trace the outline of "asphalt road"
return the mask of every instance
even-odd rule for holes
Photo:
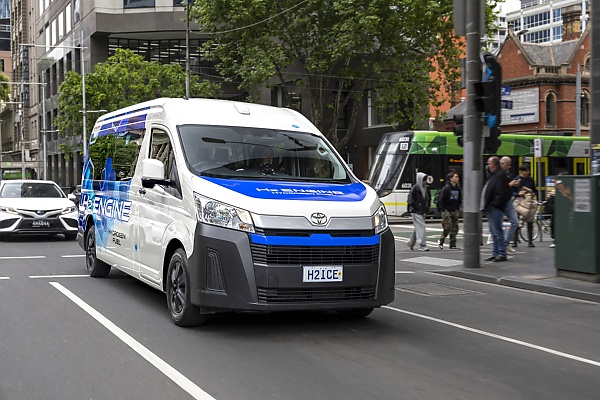
[[[21,238],[0,243],[0,400],[17,399],[291,399],[597,399],[599,395],[600,349],[600,308],[598,304],[454,278],[429,272],[439,266],[400,261],[416,253],[405,250],[404,228],[394,227],[398,234],[395,302],[362,320],[345,320],[328,313],[290,313],[267,315],[226,314],[213,318],[203,327],[184,329],[172,325],[163,294],[115,270],[104,280],[85,276],[83,253],[76,243],[59,238]],[[433,261],[457,258],[449,250],[426,253]]]

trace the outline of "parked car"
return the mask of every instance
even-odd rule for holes
[[[0,183],[0,238],[16,234],[63,234],[67,240],[76,240],[78,228],[78,209],[74,202],[75,196],[71,194],[67,196],[59,186],[53,181],[35,180],[5,180]]]

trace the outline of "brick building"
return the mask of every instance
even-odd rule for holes
[[[528,43],[522,42],[514,30],[509,28],[509,34],[499,50],[497,58],[502,68],[502,85],[511,89],[505,100],[513,100],[513,109],[503,109],[501,127],[503,133],[517,133],[537,135],[574,135],[589,136],[591,122],[590,109],[591,100],[589,87],[591,55],[591,33],[589,24],[582,33],[579,16],[581,12],[580,6],[576,5],[562,9],[563,25],[562,42],[546,44]],[[442,126],[438,126],[439,130],[449,131],[453,129],[452,115],[464,112],[464,102],[449,111]],[[578,78],[580,88],[578,93]],[[579,125],[577,120],[579,114]]]

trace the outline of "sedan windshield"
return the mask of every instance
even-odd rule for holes
[[[179,128],[186,159],[191,170],[198,175],[222,178],[309,181],[316,181],[340,183],[350,183],[351,179],[344,165],[330,146],[322,137],[309,133],[242,127],[218,126],[184,125]]]
[[[56,184],[40,182],[32,182],[16,183],[8,182],[3,187],[0,193],[0,197],[5,198],[62,198],[66,197],[61,189]]]

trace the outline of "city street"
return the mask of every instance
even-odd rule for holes
[[[597,377],[600,370],[600,304],[447,276],[432,272],[461,263],[460,250],[439,250],[435,245],[440,223],[428,225],[430,252],[408,251],[405,241],[413,228],[409,225],[392,225],[396,237],[396,300],[362,320],[346,320],[329,313],[291,313],[264,315],[228,314],[214,317],[204,326],[187,330],[174,325],[169,315],[164,294],[114,269],[105,280],[87,277],[83,253],[75,241],[66,241],[61,237],[22,237],[0,242],[0,399],[265,399],[597,399],[600,387]]]

